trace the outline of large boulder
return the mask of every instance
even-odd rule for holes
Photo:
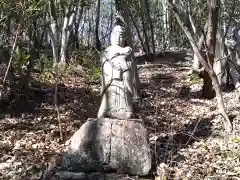
[[[108,173],[106,174],[98,172],[93,173],[89,174],[84,173],[80,172],[82,173],[65,172],[63,171],[55,174],[55,177],[60,177],[61,179],[68,180],[149,180],[152,178],[148,177],[141,177],[141,178],[137,176],[129,176],[124,174],[112,173]]]
[[[64,170],[72,172],[114,172],[125,173],[132,175],[144,176],[148,175],[151,168],[151,161],[150,150],[147,138],[147,131],[142,125],[141,120],[134,119],[126,120],[104,118],[102,119],[88,119],[86,123],[82,125],[80,129],[72,136],[71,141],[70,149],[63,159],[62,168]]]

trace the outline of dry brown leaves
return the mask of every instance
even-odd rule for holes
[[[143,119],[146,127],[148,128],[153,157],[156,168],[155,175],[157,179],[161,178],[172,179],[237,179],[240,175],[240,148],[239,103],[235,96],[234,92],[228,93],[224,93],[224,97],[229,114],[234,118],[234,123],[235,131],[229,136],[224,134],[222,124],[217,115],[215,100],[207,100],[199,98],[200,96],[201,84],[190,84],[188,75],[189,63],[178,59],[164,57],[155,62],[155,65],[142,65],[139,71],[142,87],[141,93],[143,100],[136,109],[138,117]],[[36,179],[40,179],[49,165],[58,166],[62,156],[61,154],[67,146],[67,141],[74,132],[90,117],[96,117],[97,111],[100,105],[99,89],[99,85],[87,85],[84,79],[72,75],[64,80],[59,89],[59,96],[61,123],[65,139],[62,143],[59,137],[58,124],[54,110],[53,97],[53,93],[48,93],[44,95],[42,102],[38,104],[33,112],[23,112],[18,116],[14,116],[7,113],[3,113],[0,123],[0,179],[19,179],[23,180]]]
[[[218,116],[215,99],[209,100],[200,98],[201,94],[201,88],[202,84],[192,84],[188,73],[189,63],[185,62],[174,61],[163,59],[158,59],[156,67],[146,65],[141,68],[140,73],[141,81],[145,83],[142,92],[144,96],[144,106],[140,109],[139,116],[143,118],[149,131],[150,141],[154,158],[156,165],[156,179],[238,179],[240,176],[240,146],[239,133],[240,127],[239,122],[240,118],[239,114],[240,104],[234,92],[224,93],[225,103],[230,116],[234,118],[235,129],[232,135],[228,135],[224,133],[222,123]]]

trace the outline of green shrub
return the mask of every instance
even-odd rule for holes
[[[192,72],[194,73],[190,74],[190,83],[193,84],[201,84],[202,80],[199,76],[198,73]]]
[[[50,82],[53,82],[55,78],[55,75],[53,73],[53,69],[47,69],[47,68],[43,70],[39,76],[39,80],[42,82],[46,83]]]
[[[99,80],[100,79],[101,71],[100,58],[99,54],[95,49],[86,47],[83,47],[76,51],[72,54],[72,58],[74,62],[69,63],[72,64],[77,64],[77,65],[82,67],[82,71],[80,72],[83,77],[87,79],[87,81],[91,82],[95,82]],[[73,69],[75,68],[70,68]]]
[[[45,70],[46,69],[51,69],[53,66],[53,62],[52,58],[48,56],[45,54],[41,54],[39,60],[37,64],[37,70],[38,68],[41,72]]]
[[[30,56],[27,52],[27,50],[19,46],[18,45],[13,54],[14,59],[13,64],[13,65],[18,72],[18,74],[24,74],[26,72],[28,63],[29,63],[31,57]]]

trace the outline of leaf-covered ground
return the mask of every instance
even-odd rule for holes
[[[149,140],[151,144],[154,165],[153,172],[156,179],[239,179],[240,175],[240,116],[239,112],[240,104],[234,92],[224,92],[224,99],[226,103],[227,110],[234,123],[234,132],[230,135],[224,134],[221,120],[216,109],[216,99],[210,100],[201,99],[201,81],[194,79],[188,75],[189,65],[188,57],[184,57],[181,53],[171,53],[163,57],[157,59],[153,64],[139,65],[139,72],[142,85],[141,96],[143,97],[142,102],[137,104],[135,109],[138,117],[143,119],[149,133]],[[27,104],[22,101],[15,102],[14,109],[2,112],[0,122],[0,179],[13,179],[30,180],[41,179],[48,168],[54,168],[49,173],[55,173],[61,160],[62,154],[67,146],[70,136],[90,117],[96,117],[98,109],[100,105],[99,84],[92,84],[88,83],[77,75],[72,75],[65,78],[61,83],[58,94],[60,106],[60,115],[62,128],[64,137],[64,141],[60,141],[59,134],[57,116],[55,112],[53,98],[54,90],[44,93],[40,93],[35,95],[38,99],[34,99],[31,104]]]
[[[144,120],[150,134],[150,142],[152,146],[153,155],[156,157],[154,161],[157,165],[156,172],[156,176],[169,179],[240,179],[240,116],[239,112],[240,108],[239,100],[236,96],[235,92],[224,92],[224,98],[228,112],[234,123],[234,131],[230,136],[224,133],[221,119],[216,108],[216,99],[208,100],[201,98],[201,90],[202,84],[201,80],[197,80],[188,75],[190,65],[186,57],[177,56],[172,54],[155,62],[156,66],[148,65],[143,65],[140,71],[140,76],[144,86],[142,91],[144,96],[144,105],[139,114]]]

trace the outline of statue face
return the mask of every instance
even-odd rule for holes
[[[111,44],[114,45],[118,45],[122,47],[124,47],[126,43],[126,40],[124,31],[123,27],[122,27],[118,25],[119,26],[116,26],[114,27],[112,32],[111,35]]]
[[[118,45],[122,47],[126,46],[125,45],[126,39],[124,38],[122,32],[119,37],[119,44]]]

